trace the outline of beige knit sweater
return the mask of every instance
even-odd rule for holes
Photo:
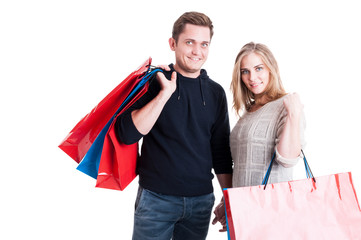
[[[230,143],[233,161],[234,161],[233,180],[233,187],[239,187],[261,185],[264,177],[267,170],[273,154],[274,153],[285,123],[287,114],[283,104],[283,97],[274,101],[268,103],[261,108],[254,112],[245,112],[236,124],[231,133],[230,138]],[[276,151],[276,160],[273,165],[269,181],[268,183],[274,183],[293,180],[293,167],[302,156],[295,159],[287,159],[283,157]],[[302,148],[305,144],[304,137],[305,119],[303,114],[300,123],[300,132]]]

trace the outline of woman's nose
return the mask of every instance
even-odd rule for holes
[[[250,71],[249,74],[249,78],[252,82],[253,81],[256,79],[256,73],[254,71]]]

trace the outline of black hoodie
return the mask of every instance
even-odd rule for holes
[[[131,144],[137,142],[143,137],[141,153],[137,165],[137,171],[139,175],[139,184],[144,188],[162,194],[188,197],[206,194],[213,192],[212,182],[213,176],[212,167],[216,174],[232,173],[232,162],[229,144],[229,135],[230,131],[226,96],[222,87],[208,77],[206,71],[202,69],[199,78],[187,78],[177,72],[177,88],[166,104],[151,131],[145,136],[138,132],[131,118],[131,111],[141,108],[157,95],[160,89],[159,83],[155,79],[150,85],[148,92],[123,114],[117,120],[115,125],[119,139],[126,144]],[[172,71],[163,73],[170,80],[171,72],[175,70],[170,64]]]

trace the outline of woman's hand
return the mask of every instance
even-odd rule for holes
[[[284,106],[287,111],[289,117],[299,119],[303,110],[303,105],[301,102],[299,95],[296,93],[293,93],[286,95],[283,101]]]

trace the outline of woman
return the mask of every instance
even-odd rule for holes
[[[303,106],[297,93],[286,94],[281,81],[277,63],[271,51],[264,45],[251,42],[242,47],[236,59],[234,67],[231,88],[233,95],[233,107],[240,118],[230,134],[230,143],[232,156],[234,163],[232,186],[239,187],[261,185],[273,155],[277,153],[268,183],[273,183],[292,180],[292,167],[302,158],[301,149],[304,145],[304,130],[305,122],[303,114]],[[214,212],[215,216],[213,224],[220,222],[223,227],[220,231],[226,231],[226,219],[224,215],[224,205],[218,205]]]
[[[273,183],[292,180],[292,167],[302,158],[301,149],[304,144],[304,129],[305,123],[303,113],[303,106],[297,93],[286,94],[281,81],[277,63],[271,51],[264,45],[251,42],[243,46],[236,59],[232,79],[231,88],[233,95],[233,107],[240,118],[231,133],[230,138],[231,151],[234,163],[233,180],[233,187],[239,187],[261,185],[273,154],[276,153],[276,157],[268,183]]]

